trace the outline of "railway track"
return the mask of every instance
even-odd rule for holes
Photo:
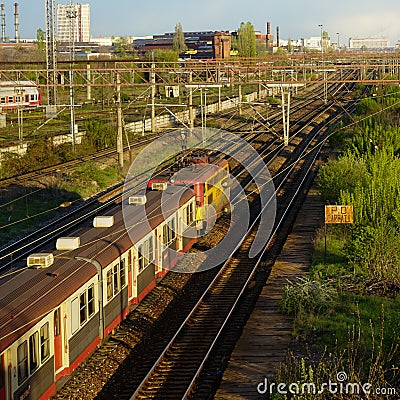
[[[117,152],[116,148],[109,148],[104,150],[60,164],[36,170],[17,176],[6,178],[0,180],[0,187],[5,187],[14,184],[22,184],[29,181],[33,181],[41,179],[44,177],[56,174],[61,171],[64,172],[77,166],[84,162],[91,161],[97,161],[106,160],[112,157],[117,157]],[[124,153],[132,149],[139,148],[149,143],[156,138],[160,136],[160,134],[152,134],[133,141],[124,147]]]
[[[197,379],[213,349],[215,344],[233,312],[242,295],[248,286],[263,258],[264,253],[270,244],[270,240],[266,245],[265,250],[256,258],[251,258],[249,252],[258,228],[256,219],[252,225],[240,246],[221,269],[177,332],[165,348],[143,380],[130,398],[135,399],[185,399],[195,394]],[[318,137],[323,134],[319,131],[298,158],[298,162],[292,165],[288,171],[277,178],[277,194],[282,200],[278,209],[278,216],[274,231],[274,237],[283,223],[288,212],[295,203],[299,191],[303,190],[305,182],[311,182],[308,178],[311,171],[315,171],[314,163],[318,154],[316,150],[311,157],[303,158],[310,146],[317,145]],[[255,204],[251,201],[253,212]],[[261,214],[257,213],[257,220]],[[279,191],[284,191],[280,196]],[[326,132],[326,128],[321,131]]]
[[[161,312],[162,316],[154,324],[154,333],[147,332],[150,324],[147,320],[145,331],[141,331],[136,321],[146,315],[152,320],[152,311],[156,306],[146,304],[147,299],[139,306],[107,344],[108,348],[91,359],[68,385],[61,390],[57,398],[61,399],[72,398],[87,398],[87,392],[80,397],[79,388],[95,385],[94,375],[104,382],[100,393],[93,389],[99,399],[122,398],[131,398],[134,388],[139,387],[135,396],[145,398],[168,398],[166,390],[171,390],[171,398],[179,398],[174,388],[182,381],[188,383],[189,379],[185,374],[190,365],[196,364],[193,358],[194,345],[215,323],[193,311],[194,318],[188,317],[188,313],[201,297],[205,302],[201,309],[205,310],[208,316],[218,314],[232,315],[231,311],[220,311],[224,303],[240,303],[238,291],[245,294],[263,257],[251,263],[246,256],[249,244],[244,243],[235,255],[245,256],[232,261],[232,269],[243,272],[238,274],[238,283],[234,285],[237,289],[235,294],[221,292],[224,285],[220,283],[208,294],[202,294],[205,286],[212,288],[211,282],[217,278],[209,271],[187,278],[189,282],[184,288],[185,296],[177,295],[178,299],[172,312]],[[285,181],[284,176],[295,165],[305,164],[305,149],[301,155],[293,148],[286,151],[287,161],[275,169],[280,171],[276,178]],[[208,353],[213,348],[208,342],[197,357],[197,371],[192,371],[192,378],[200,375],[205,362],[204,352]],[[301,192],[298,178],[291,177],[292,192],[287,185],[281,189],[288,201],[296,197],[292,194]],[[181,325],[185,326],[181,331],[188,332],[183,338],[182,350],[174,351],[172,337],[180,335],[174,331]],[[169,273],[160,284],[164,291],[168,288],[173,290],[173,283],[176,278],[183,279],[181,275]],[[165,354],[167,362],[163,366],[151,368],[150,360],[164,360],[160,354]],[[190,391],[195,397],[196,391],[187,387],[180,388],[179,393],[183,396]],[[289,207],[283,202],[279,208],[280,215],[287,214]],[[212,299],[222,299],[222,304],[214,308]],[[159,377],[148,373],[149,370],[165,372]],[[219,274],[234,280],[232,272],[228,272]],[[208,381],[214,377],[214,370],[210,373],[205,373]],[[276,228],[278,236],[283,230],[282,226],[278,224]],[[144,386],[150,382],[151,389],[148,393]],[[169,349],[163,347],[166,342],[172,343]],[[183,357],[185,349],[189,351],[188,358]],[[219,327],[218,332],[223,332],[223,326],[218,322]],[[183,367],[183,371],[174,370],[179,366]],[[213,344],[218,340],[214,332]],[[198,387],[209,387],[197,382]],[[102,371],[100,378],[95,371]],[[317,152],[311,152],[314,160]],[[115,359],[119,359],[119,364],[115,366]],[[251,242],[252,232],[247,237]],[[176,363],[172,358],[176,352]],[[157,390],[156,383],[162,382]],[[91,379],[85,379],[86,372]],[[182,325],[185,319],[189,324]],[[191,325],[198,328],[190,330]],[[141,332],[136,336],[135,330]],[[248,268],[245,273],[241,270]],[[295,164],[294,160],[301,160]],[[193,336],[197,333],[200,337]]]
[[[63,213],[63,215],[47,223],[44,227],[37,229],[23,238],[3,247],[0,259],[0,272],[10,271],[18,267],[18,261],[35,251],[35,249],[44,247],[62,234],[66,234],[81,223],[114,203],[122,193],[123,184],[118,185],[106,195],[97,196],[84,202],[73,208],[71,212]],[[61,169],[63,170],[74,167],[82,162],[97,159],[108,158],[116,155],[116,149],[108,149],[96,154],[71,161],[67,163],[31,172],[18,177],[11,178],[0,181],[0,185],[21,184],[29,180],[39,179],[55,173]],[[262,122],[253,122],[251,131],[245,130],[241,134],[248,143],[252,143],[258,140],[261,130],[266,125]],[[229,129],[243,129],[248,123],[245,121],[232,121],[232,115],[227,114],[223,120],[220,116],[219,123],[225,122],[225,124],[229,123]],[[146,145],[161,135],[155,134],[147,136],[143,139],[132,143],[124,149],[126,150],[135,147],[139,148]],[[265,151],[272,148],[279,149],[279,137],[271,134],[267,141],[269,144]],[[301,110],[310,105],[311,101],[308,100],[295,103],[293,113],[294,115]],[[279,124],[279,112],[269,119],[271,122],[270,127]],[[268,129],[269,134],[272,131]],[[257,147],[255,143],[253,147]]]

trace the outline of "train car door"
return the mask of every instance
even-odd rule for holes
[[[4,354],[2,354],[0,360],[0,400],[5,400],[5,371],[4,358]]]
[[[61,326],[61,309],[60,307],[54,311],[54,353],[55,371],[57,371],[63,366],[62,353],[62,338],[61,331],[62,333]]]
[[[132,275],[133,269],[132,250],[129,250],[128,253],[128,298],[129,300],[132,298],[133,292],[133,282]]]

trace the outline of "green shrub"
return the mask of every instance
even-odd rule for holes
[[[285,286],[280,304],[281,312],[288,315],[295,315],[304,312],[317,314],[322,313],[333,307],[335,303],[337,296],[336,290],[324,283],[318,280],[314,280],[308,276],[304,278],[299,278],[297,282],[289,282],[289,284]]]

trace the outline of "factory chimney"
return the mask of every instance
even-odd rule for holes
[[[18,3],[15,3],[14,5],[15,13],[14,11],[15,25],[15,42],[18,43],[19,43],[20,38],[19,33],[19,20],[18,7]]]
[[[279,43],[280,39],[279,34],[279,26],[277,26],[276,31],[276,47],[280,48],[279,47]]]
[[[2,42],[5,42],[5,5],[3,4],[1,4],[1,18],[2,36]]]
[[[273,47],[273,35],[271,35],[271,31],[270,22],[267,22],[267,26],[266,41],[266,47],[268,51],[272,51]]]
[[[267,21],[267,25],[266,38],[266,46],[268,50],[269,44],[270,28],[270,23],[271,22]]]

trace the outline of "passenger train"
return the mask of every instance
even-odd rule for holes
[[[32,81],[0,81],[0,108],[5,109],[16,109],[20,107],[37,106],[42,105],[42,93],[36,84]]]
[[[220,169],[200,162],[192,169],[197,171],[197,179],[193,173],[180,181],[155,179],[148,184],[153,190],[148,190],[145,196],[130,196],[105,215],[98,215],[91,222],[87,222],[69,236],[58,238],[54,247],[29,256],[25,267],[13,274],[0,277],[0,400],[23,399],[47,399],[55,393],[57,383],[61,377],[71,374],[128,314],[131,304],[140,302],[155,285],[157,278],[165,275],[166,271],[177,263],[178,254],[189,250],[196,240],[186,233],[201,223],[201,210],[207,203],[220,211],[230,199],[222,200],[222,191],[229,172],[227,163],[222,161]],[[163,184],[157,191],[157,182]]]

